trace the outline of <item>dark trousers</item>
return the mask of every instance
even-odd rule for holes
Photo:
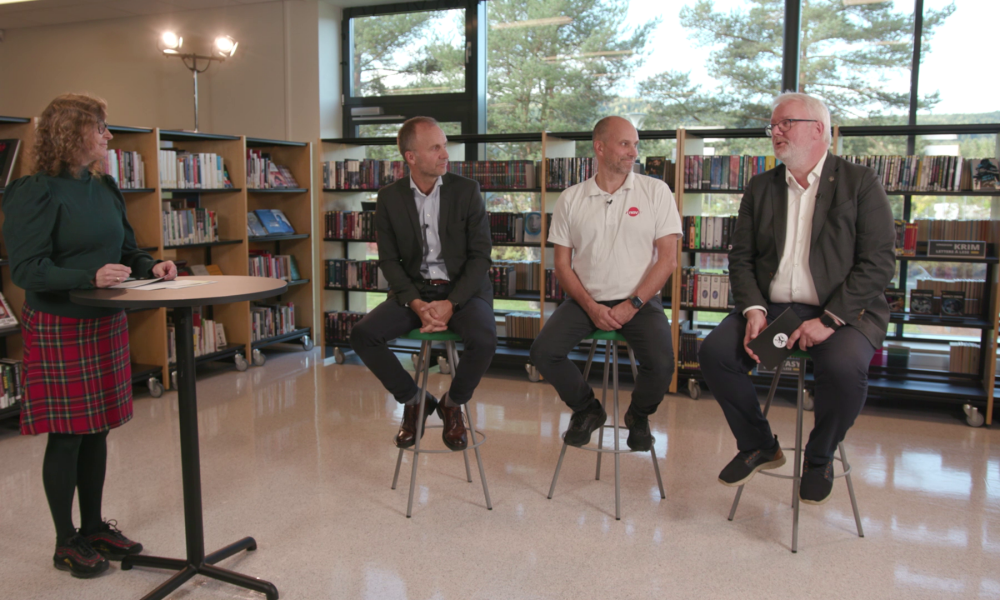
[[[809,353],[814,366],[814,426],[805,449],[805,457],[813,463],[831,460],[838,444],[842,441],[863,407],[867,396],[869,364],[876,350],[864,335],[851,326],[842,326],[822,343],[810,348]],[[744,350],[743,343],[747,321],[741,314],[731,314],[705,338],[699,353],[700,366],[706,382],[720,405],[742,452],[768,447],[774,442],[768,421],[763,417],[757,392],[748,373],[755,363]],[[768,305],[768,324],[789,307],[804,321],[819,317],[824,312],[821,307],[794,303]]]
[[[421,319],[412,309],[400,305],[395,298],[389,298],[369,313],[353,327],[350,338],[352,348],[398,402],[405,403],[418,394],[419,390],[412,376],[404,369],[395,355],[387,346],[388,342],[421,326]],[[497,339],[494,313],[489,303],[478,297],[473,297],[456,311],[448,322],[448,329],[461,336],[464,348],[448,394],[453,403],[462,404],[468,402],[490,364],[496,349]],[[445,300],[451,286],[441,286],[439,290],[422,293],[423,301]]]
[[[568,299],[555,310],[532,345],[530,355],[532,363],[546,380],[554,386],[562,400],[574,411],[585,409],[595,393],[576,365],[568,359],[568,353],[584,338],[598,329],[582,307],[574,300]],[[673,351],[670,324],[663,311],[660,299],[657,295],[639,310],[635,316],[619,330],[633,351],[638,363],[638,375],[632,395],[631,410],[640,415],[647,416],[654,413],[668,390],[673,372]],[[620,302],[601,302],[607,306],[614,306]]]

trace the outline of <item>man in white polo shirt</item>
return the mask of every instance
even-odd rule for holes
[[[683,228],[672,192],[662,180],[634,174],[632,168],[638,154],[638,135],[632,124],[619,117],[606,117],[594,127],[593,144],[598,166],[596,176],[563,191],[556,205],[547,241],[554,243],[556,276],[570,298],[556,309],[531,347],[531,360],[543,377],[554,385],[561,398],[574,412],[564,438],[567,444],[579,446],[589,443],[592,433],[606,422],[608,416],[577,366],[566,357],[581,340],[595,330],[619,331],[633,350],[639,365],[632,401],[624,419],[629,431],[627,445],[634,450],[649,450],[653,444],[648,422],[668,389],[674,369],[670,325],[664,313],[660,293],[676,265],[677,240]]]

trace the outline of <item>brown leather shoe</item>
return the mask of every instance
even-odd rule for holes
[[[404,408],[404,413],[399,431],[395,439],[395,445],[399,448],[408,448],[414,445],[416,439],[417,417],[419,410],[419,404],[407,404]],[[425,409],[423,417],[422,434],[426,431],[426,420],[435,410],[439,404],[436,398],[428,393],[425,402]]]
[[[446,406],[446,401],[442,400],[439,404],[437,409],[439,415],[444,423],[442,438],[446,446],[453,451],[463,450],[467,448],[467,432],[462,415],[462,406],[457,406],[453,408]]]

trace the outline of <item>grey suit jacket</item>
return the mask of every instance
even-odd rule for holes
[[[454,284],[448,299],[460,307],[477,295],[493,305],[493,288],[488,276],[491,263],[491,238],[488,217],[478,182],[450,173],[443,175],[440,192],[439,232],[441,240],[441,256],[444,261],[450,281]],[[402,306],[420,297],[423,278],[420,272],[423,255],[423,237],[409,176],[379,190],[375,215],[380,267],[390,286],[389,297],[394,297]]]
[[[821,305],[851,326],[859,329],[877,349],[885,339],[890,313],[883,292],[895,273],[894,241],[895,233],[892,212],[884,190],[872,169],[848,162],[829,153],[820,177],[812,225],[809,266]],[[787,221],[787,198],[786,167],[782,165],[750,179],[749,187],[742,200],[729,254],[730,280],[738,313],[753,305],[769,304],[769,288],[777,270],[784,249]]]

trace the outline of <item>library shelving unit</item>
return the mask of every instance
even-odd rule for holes
[[[20,148],[16,162],[12,167],[11,180],[31,174],[31,166],[28,158],[34,142],[35,126],[31,119],[0,116],[0,139],[20,139]],[[6,246],[0,235],[0,291],[7,300],[19,323],[21,322],[21,311],[25,296],[24,291],[13,284],[10,271]],[[19,326],[0,331],[0,356],[20,360],[22,356],[22,342]],[[16,417],[20,412],[20,403],[15,403],[10,406],[0,410],[0,419]],[[3,185],[0,185],[0,201],[3,201]],[[0,228],[3,222],[3,215],[0,211]]]
[[[996,377],[998,311],[998,259],[995,255],[984,258],[930,258],[920,255],[913,257],[896,257],[899,264],[899,287],[905,289],[907,266],[909,262],[974,263],[986,265],[985,297],[981,307],[981,315],[959,319],[947,319],[936,316],[911,315],[907,312],[892,314],[886,344],[913,342],[932,344],[947,344],[955,339],[925,338],[903,333],[903,325],[934,325],[979,330],[982,349],[977,374],[962,374],[938,370],[873,366],[869,370],[869,395],[896,400],[916,400],[949,403],[965,405],[968,423],[972,425],[991,424]],[[991,125],[834,127],[832,150],[838,155],[844,137],[915,136],[950,134],[991,134],[1000,136],[1000,123]],[[764,137],[761,129],[747,129],[685,130],[678,131],[678,157],[702,153],[697,140],[708,138],[718,139]],[[910,192],[886,192],[891,196],[1000,196],[998,191]],[[679,189],[677,196],[681,214],[685,214],[685,195],[704,194],[743,194],[743,190],[715,189]],[[694,398],[698,397],[700,370],[677,367],[675,376],[687,377],[689,394]],[[694,329],[701,327],[694,321],[693,312],[731,312],[729,308],[720,309],[683,307],[682,320]],[[725,250],[684,250],[683,254],[693,256],[702,253],[726,254]],[[764,386],[770,385],[771,375],[755,376],[755,385]],[[679,270],[674,276],[675,298],[679,290],[681,274]],[[987,240],[991,249],[998,248],[997,240]],[[676,349],[678,336],[682,327],[674,329]],[[978,412],[980,408],[985,408],[985,420]],[[679,162],[678,172],[682,172],[683,162]],[[909,222],[909,213],[903,216]],[[995,207],[992,215],[998,216]]]
[[[255,365],[264,365],[265,357],[261,350],[273,344],[299,342],[305,351],[313,348],[315,336],[314,283],[316,270],[313,263],[313,219],[312,196],[310,187],[260,189],[251,187],[247,191],[247,211],[276,208],[282,210],[295,230],[296,234],[249,237],[250,249],[266,250],[275,255],[286,254],[293,256],[297,265],[299,278],[288,281],[288,291],[276,300],[282,303],[291,302],[295,308],[295,327],[293,331],[258,340],[252,341],[252,360]],[[274,163],[288,168],[300,186],[310,186],[312,179],[312,147],[310,143],[282,141],[246,137],[246,147],[266,152]]]

